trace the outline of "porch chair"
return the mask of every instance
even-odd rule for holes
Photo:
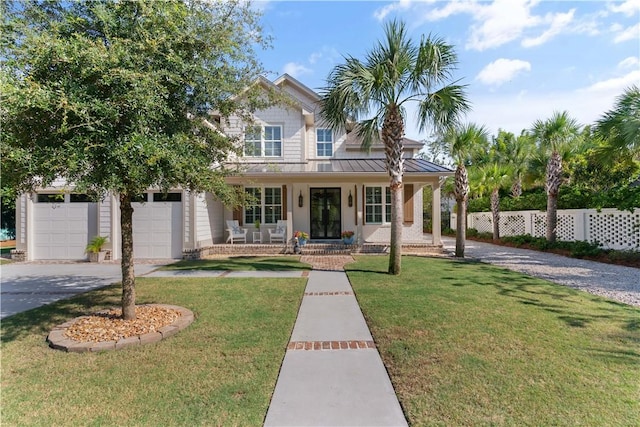
[[[284,220],[278,220],[275,229],[268,229],[270,243],[277,243],[275,242],[285,243],[286,237],[287,222]]]
[[[228,243],[230,240],[231,244],[238,242],[246,243],[246,238],[248,229],[240,227],[238,220],[227,220],[227,230],[229,235],[226,241]]]

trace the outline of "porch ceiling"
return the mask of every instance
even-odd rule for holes
[[[330,159],[328,160],[310,160],[306,162],[245,162],[234,164],[226,164],[228,168],[236,167],[244,176],[253,177],[266,177],[286,175],[325,177],[339,175],[345,177],[387,175],[385,159]],[[440,176],[452,176],[455,171],[423,159],[404,159],[405,177],[420,178],[432,178]]]

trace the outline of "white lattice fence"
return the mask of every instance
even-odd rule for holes
[[[636,209],[634,212],[620,211],[616,209],[604,209],[599,212],[593,209],[585,210],[558,210],[557,236],[559,240],[570,241],[579,240],[583,241],[598,242],[600,246],[615,249],[640,249],[640,210]],[[514,211],[500,213],[500,236],[507,236],[529,234],[538,237],[546,237],[546,212],[536,211]],[[492,216],[490,212],[468,214],[467,226],[482,232],[492,232]],[[451,228],[456,229],[456,215],[451,216]]]

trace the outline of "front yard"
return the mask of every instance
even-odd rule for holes
[[[640,419],[640,309],[484,264],[404,256],[402,276],[395,277],[384,274],[387,264],[376,257],[359,257],[357,263],[346,266],[352,285],[405,412],[411,425],[599,425],[636,425]]]
[[[40,425],[262,425],[302,296],[306,279],[261,279],[145,278],[137,280],[138,303],[171,303],[192,309],[196,317],[194,323],[176,335],[159,343],[110,352],[75,354],[50,349],[45,342],[46,335],[53,326],[78,315],[119,304],[121,287],[112,286],[7,318],[2,320],[1,375],[2,396],[1,423],[7,426]]]

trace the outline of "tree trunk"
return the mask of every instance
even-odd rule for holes
[[[491,196],[491,207],[493,222],[493,241],[498,241],[500,237],[499,224],[500,219],[499,204],[499,189],[497,188],[492,191]]]
[[[547,220],[546,237],[549,242],[555,242],[557,235],[557,199],[559,190],[562,180],[562,159],[557,151],[553,151],[550,157],[547,165],[546,178],[547,204]]]
[[[388,105],[381,133],[383,142],[385,147],[385,159],[386,165],[390,178],[391,202],[391,220],[390,253],[388,272],[398,276],[401,272],[402,238],[403,206],[404,204],[402,183],[404,170],[403,161],[403,155],[404,149],[402,139],[404,135],[404,124],[399,108],[395,105]]]
[[[466,234],[466,204],[469,190],[468,175],[465,167],[463,163],[459,163],[456,169],[455,176],[454,194],[456,199],[457,205],[456,245],[455,256],[462,258],[464,257]]]
[[[456,201],[457,222],[456,225],[456,241],[455,256],[460,258],[464,258],[465,245],[466,235],[466,198],[457,200]]]
[[[401,271],[402,239],[403,204],[403,189],[402,182],[394,183],[390,186],[392,199],[391,216],[391,227],[390,250],[390,255],[388,271],[391,274],[398,275]]]
[[[136,319],[135,306],[135,282],[133,258],[133,229],[132,224],[133,208],[131,204],[131,195],[120,194],[120,200],[121,222],[121,242],[122,258],[121,262],[122,280],[122,315],[124,320],[132,320]]]

